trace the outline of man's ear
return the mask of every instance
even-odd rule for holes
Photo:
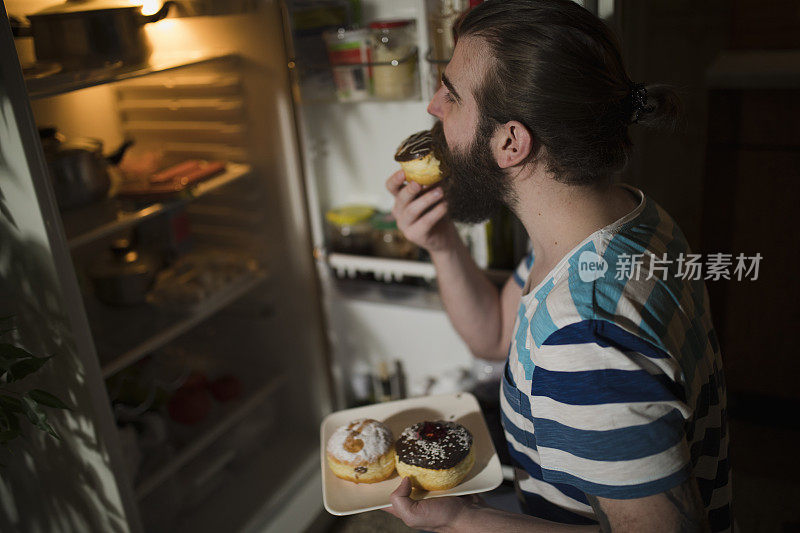
[[[500,168],[510,168],[525,161],[534,149],[534,140],[530,131],[521,123],[517,121],[509,121],[496,129],[492,140],[493,153],[494,157]]]

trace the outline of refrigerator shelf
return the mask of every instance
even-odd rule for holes
[[[157,468],[140,482],[135,489],[137,499],[142,499],[194,459],[221,437],[225,435],[286,382],[287,378],[286,374],[280,374],[270,380],[243,400],[225,408],[212,420],[205,423],[198,429],[197,438],[178,451],[176,455]]]
[[[428,262],[384,258],[335,253],[329,253],[327,257],[327,263],[338,275],[353,278],[359,273],[365,273],[372,274],[378,279],[386,282],[401,281],[406,277],[417,277],[430,281],[436,278],[436,273],[434,265]]]
[[[396,281],[402,281],[405,277],[421,278],[428,282],[436,279],[436,271],[433,263],[420,261],[393,259],[378,257],[336,253],[327,254],[318,247],[315,251],[315,257],[327,263],[339,277],[355,278],[357,274],[372,274],[377,280],[389,283]],[[494,284],[503,284],[512,274],[512,270],[496,269],[483,269],[485,273]]]
[[[63,212],[62,219],[70,248],[75,248],[135,225],[141,222],[184,205],[194,199],[251,174],[251,166],[243,164],[228,163],[224,172],[208,179],[192,187],[175,200],[152,203],[143,207],[139,204],[137,208],[125,210],[125,205],[132,205],[117,199],[111,198],[79,209]]]
[[[96,327],[95,336],[100,359],[103,378],[107,378],[134,363],[149,353],[165,345],[193,328],[251,291],[267,279],[268,275],[263,271],[257,271],[232,283],[194,307],[194,311],[183,314],[162,310],[154,306],[147,307],[150,312],[142,313],[142,306],[110,310],[110,308],[92,300],[87,300],[87,311],[93,319],[91,323]]]
[[[410,52],[401,58],[388,61],[376,61],[340,64],[333,65],[329,63],[304,63],[291,59],[287,65],[299,81],[302,103],[308,104],[386,102],[419,101],[421,97],[419,86],[419,74],[418,47],[413,47]],[[348,79],[352,72],[356,72],[355,78],[367,76],[375,86],[368,90],[361,88],[358,96],[340,94],[335,79],[339,76]],[[405,85],[406,90],[394,94],[391,90],[382,95],[374,78],[380,75],[384,85],[388,83],[385,78],[386,74],[402,73],[405,70],[411,70]]]
[[[56,68],[54,73],[46,75],[29,77],[25,79],[29,96],[31,100],[55,96],[86,88],[140,77],[156,73],[169,71],[183,67],[202,64],[214,61],[238,58],[236,54],[223,51],[197,51],[196,52],[164,53],[154,55],[145,65],[124,65],[116,64],[105,68],[71,71],[62,71]]]
[[[413,47],[410,52],[403,57],[399,59],[388,61],[351,62],[333,65],[329,63],[310,63],[302,66],[300,70],[331,70],[339,68],[344,69],[348,68],[363,67],[389,66],[394,67],[411,62],[416,60],[418,56],[418,51],[417,47]],[[289,68],[295,68],[296,62],[290,60]]]
[[[162,112],[177,111],[207,112],[211,111],[220,112],[243,112],[244,104],[241,98],[227,98],[221,97],[213,98],[191,97],[182,98],[174,97],[148,99],[140,98],[121,99],[118,104],[118,109],[124,113],[136,111],[158,111]]]

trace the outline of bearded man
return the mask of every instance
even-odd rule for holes
[[[731,527],[726,400],[721,358],[703,282],[685,274],[689,248],[680,229],[666,212],[637,188],[613,183],[632,151],[628,130],[632,125],[661,126],[676,121],[679,101],[670,88],[635,83],[627,76],[615,38],[599,19],[570,0],[489,0],[468,13],[458,27],[458,44],[427,110],[441,122],[433,129],[434,143],[447,174],[439,187],[427,188],[406,181],[401,170],[386,182],[395,199],[393,212],[405,236],[428,251],[437,270],[441,296],[454,326],[476,356],[507,360],[500,394],[503,426],[515,466],[516,483],[526,514],[512,514],[488,508],[476,497],[412,500],[407,479],[392,496],[391,512],[413,527],[434,531],[728,531]],[[483,221],[502,205],[509,206],[525,225],[533,250],[499,292],[480,271],[459,237],[452,221]]]

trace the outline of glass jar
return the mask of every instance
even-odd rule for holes
[[[426,9],[428,18],[429,38],[432,59],[448,61],[452,55],[455,44],[455,39],[453,28],[458,19],[464,11],[468,9],[470,3],[466,0],[426,0]]]
[[[351,29],[341,28],[335,31],[327,31],[323,35],[326,45],[336,87],[336,94],[339,101],[345,102],[365,100],[371,96],[373,83],[372,76],[372,70],[370,64],[373,60],[371,46],[371,32],[367,29]]]
[[[398,259],[417,259],[418,255],[418,250],[417,246],[407,240],[403,234],[398,228],[395,219],[388,213],[377,213],[372,219],[372,226],[374,229],[374,251],[377,256]]]
[[[392,63],[388,65],[374,65],[373,70],[373,90],[376,97],[384,99],[402,99],[414,97],[417,93],[416,68],[417,59],[413,55],[416,38],[415,20],[409,19],[401,20],[379,20],[371,23],[369,27],[373,30],[372,49],[372,58],[375,63]]]
[[[431,70],[432,90],[436,92],[441,82],[441,77],[452,55],[455,44],[455,39],[453,28],[461,15],[469,6],[468,0],[426,0],[426,9],[428,22],[429,40],[428,62]]]
[[[372,251],[372,235],[373,229],[369,219],[375,214],[375,208],[363,205],[349,205],[329,210],[326,214],[326,236],[331,251],[335,252],[360,255],[369,255]]]

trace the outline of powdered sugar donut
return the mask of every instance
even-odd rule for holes
[[[381,422],[371,419],[358,419],[338,428],[329,439],[326,446],[326,456],[330,468],[337,477],[358,483],[375,483],[388,478],[395,469],[395,455],[392,432]]]
[[[446,490],[459,484],[466,476],[474,465],[475,459],[472,447],[473,436],[466,428],[454,422],[436,421],[424,421],[406,428],[401,434],[396,444],[397,470],[400,476],[409,477],[416,486],[429,490]]]

